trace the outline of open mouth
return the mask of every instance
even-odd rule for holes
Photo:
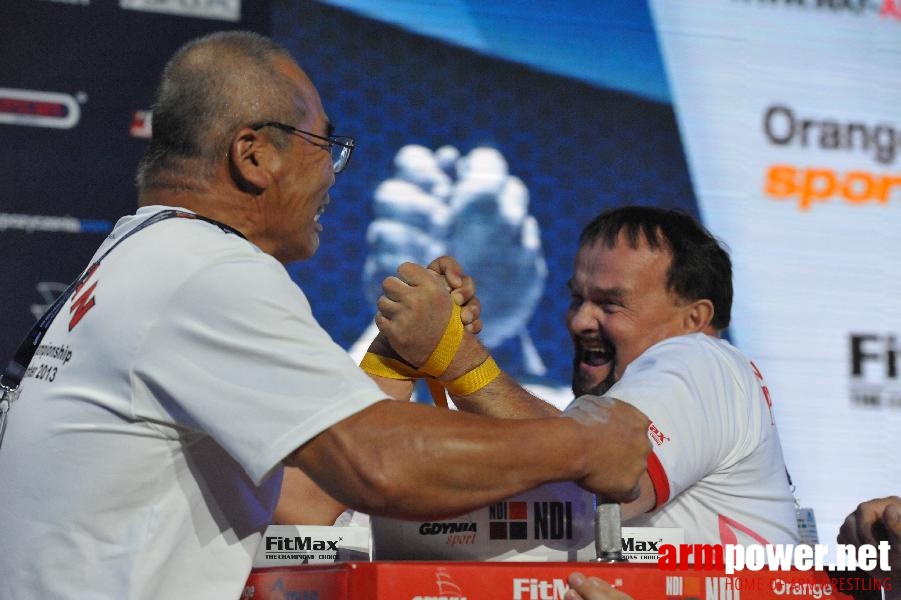
[[[599,367],[607,365],[612,361],[614,354],[613,350],[607,345],[592,344],[592,346],[585,346],[580,343],[578,348],[579,358],[579,362],[589,366]]]
[[[577,396],[585,394],[603,395],[613,384],[615,380],[615,366],[616,352],[612,344],[601,339],[575,339],[573,383],[573,391]]]

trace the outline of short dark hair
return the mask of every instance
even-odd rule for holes
[[[666,286],[682,299],[692,301],[702,299],[709,299],[715,308],[711,325],[718,330],[725,330],[730,322],[733,293],[731,260],[723,245],[705,228],[683,211],[642,206],[627,206],[606,211],[597,217],[583,229],[579,239],[580,247],[601,241],[609,248],[615,247],[621,232],[631,247],[637,248],[640,235],[651,248],[666,248],[671,252],[672,260],[667,276]]]
[[[265,36],[249,31],[222,31],[187,42],[174,54],[165,67],[152,108],[152,139],[139,167],[136,180],[139,190],[155,187],[172,187],[189,178],[210,175],[217,162],[226,152],[234,132],[244,126],[269,120],[289,122],[302,118],[305,108],[290,80],[276,70],[274,60],[280,57],[293,60],[289,52]]]

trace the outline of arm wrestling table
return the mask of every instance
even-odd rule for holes
[[[250,575],[242,598],[257,600],[366,600],[383,599],[406,600],[561,600],[567,588],[566,579],[570,573],[577,570],[588,576],[599,576],[639,600],[744,600],[797,598],[828,599],[851,599],[849,591],[867,586],[866,576],[836,580],[826,571],[762,571],[727,574],[723,571],[699,570],[663,571],[656,564],[569,562],[561,563],[376,561],[255,569]],[[877,589],[865,598],[882,598]]]

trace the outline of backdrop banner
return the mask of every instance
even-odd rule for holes
[[[337,133],[357,138],[355,156],[332,190],[317,256],[287,268],[334,339],[358,358],[374,334],[372,319],[381,281],[405,259],[421,263],[452,253],[477,280],[486,325],[482,337],[503,369],[561,408],[570,400],[571,345],[564,323],[572,263],[580,228],[604,209],[631,203],[679,208],[701,219],[730,249],[735,267],[735,305],[728,337],[758,364],[767,381],[798,501],[816,510],[821,541],[833,542],[842,518],[864,499],[900,492],[901,464],[883,456],[901,427],[901,385],[898,378],[901,282],[899,270],[901,91],[896,84],[901,63],[901,0],[846,2],[722,0],[631,0],[512,3],[506,0],[253,0],[24,0],[5,7],[0,68],[0,251],[1,358],[9,357],[36,318],[81,270],[117,218],[135,210],[134,172],[153,126],[149,105],[164,62],[181,43],[210,31],[239,28],[265,32],[287,47],[315,82]]]

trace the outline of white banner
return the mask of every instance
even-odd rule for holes
[[[652,7],[700,210],[707,226],[730,247],[735,269],[735,302],[731,335],[736,344],[756,360],[771,389],[786,460],[800,503],[816,509],[821,542],[832,543],[845,516],[867,498],[901,493],[901,465],[891,455],[901,424],[901,382],[898,378],[897,340],[901,331],[900,261],[901,241],[901,89],[896,84],[901,73],[901,13],[891,1],[851,3],[653,0]]]

